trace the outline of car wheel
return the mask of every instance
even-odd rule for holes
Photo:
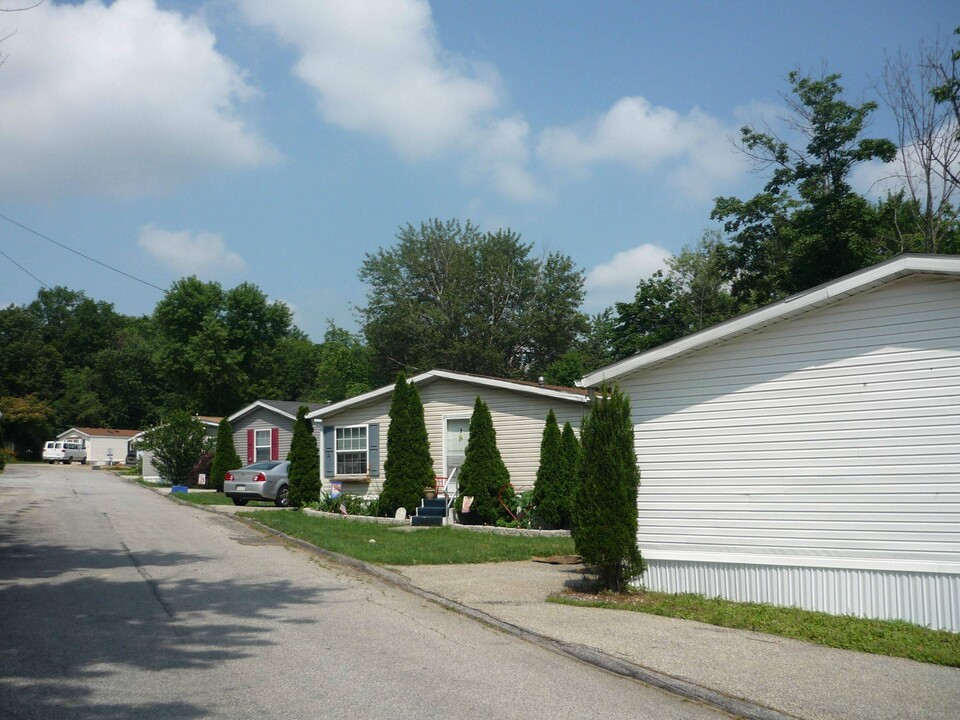
[[[64,458],[62,462],[63,465],[67,465],[71,464],[71,459],[67,458]]]
[[[243,506],[247,505],[248,501],[247,499],[241,498],[232,498],[233,504],[239,506]]]
[[[86,465],[87,461],[85,456],[84,458],[80,460],[80,464],[82,465]]]
[[[278,491],[276,497],[274,501],[276,506],[281,507],[288,507],[290,503],[289,500],[288,486],[282,486]]]

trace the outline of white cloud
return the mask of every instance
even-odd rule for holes
[[[118,0],[108,6],[97,0],[90,0],[80,5],[59,5],[49,1],[27,12],[3,16],[4,26],[15,25],[16,33],[3,42],[5,54],[0,99],[0,154],[5,168],[0,177],[0,195],[37,196],[80,193],[134,196],[162,189],[212,169],[253,166],[275,159],[276,152],[237,115],[238,105],[256,94],[239,69],[215,49],[215,36],[201,19],[158,9],[154,0]]]
[[[734,131],[716,119],[696,108],[684,116],[671,109],[653,105],[642,96],[620,98],[606,113],[581,128],[548,127],[541,134],[537,149],[538,156],[544,161],[578,171],[600,163],[615,163],[629,166],[640,172],[663,172],[671,184],[686,194],[698,198],[709,197],[719,183],[727,181],[744,171],[742,159],[737,155],[730,141]]]
[[[643,279],[649,278],[658,270],[667,269],[666,261],[673,255],[670,251],[660,246],[649,244],[644,244],[625,251],[619,252],[609,261],[596,266],[587,273],[585,284],[587,295],[585,306],[592,312],[600,311],[616,302],[627,302],[633,299],[637,284]]]
[[[224,241],[220,235],[206,232],[170,231],[148,225],[141,228],[137,244],[166,266],[182,275],[196,275],[202,278],[218,277],[226,273],[240,272],[246,268],[246,264],[241,256],[228,250]]]
[[[454,156],[463,163],[468,177],[482,176],[506,196],[526,201],[538,193],[526,166],[529,151],[528,128],[522,119],[501,118],[497,112],[503,102],[500,80],[493,67],[467,61],[441,48],[427,0],[350,0],[290,0],[279,4],[256,0],[238,0],[250,22],[267,28],[300,51],[294,74],[317,92],[319,113],[325,121],[348,130],[386,139],[402,157],[413,160]]]

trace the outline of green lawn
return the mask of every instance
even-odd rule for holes
[[[690,594],[671,594],[644,591],[619,595],[564,594],[551,597],[550,601],[563,604],[644,612],[669,617],[694,620],[718,626],[750,630],[843,649],[911,659],[923,662],[960,667],[960,634],[934,630],[903,622],[871,620],[753,603],[740,603]]]
[[[248,515],[256,521],[325,549],[372,563],[389,565],[458,564],[524,560],[536,556],[547,556],[573,553],[573,543],[569,537],[526,537],[473,532],[442,527],[405,531],[378,524],[312,516],[290,512],[277,513],[255,512]]]
[[[221,493],[205,492],[192,492],[184,493],[177,493],[173,495],[178,499],[200,505],[233,505],[232,499],[227,497]],[[262,501],[251,500],[247,507],[267,506],[274,507],[274,502],[268,500]]]

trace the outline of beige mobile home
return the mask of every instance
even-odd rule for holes
[[[476,397],[480,396],[489,407],[497,435],[497,444],[515,489],[521,491],[532,488],[539,464],[539,450],[546,417],[552,407],[561,425],[568,421],[579,430],[588,400],[586,392],[580,389],[545,386],[536,383],[494,378],[434,369],[409,380],[416,386],[424,407],[425,422],[436,476],[444,480],[462,463],[469,434],[469,423]],[[323,428],[316,433],[321,439],[321,463],[324,490],[328,492],[335,482],[347,493],[372,496],[380,493],[382,487],[389,413],[393,388],[392,384],[330,406],[308,415]]]

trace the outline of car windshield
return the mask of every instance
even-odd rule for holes
[[[280,461],[264,461],[249,465],[244,469],[255,470],[270,470],[274,468],[280,464]]]

